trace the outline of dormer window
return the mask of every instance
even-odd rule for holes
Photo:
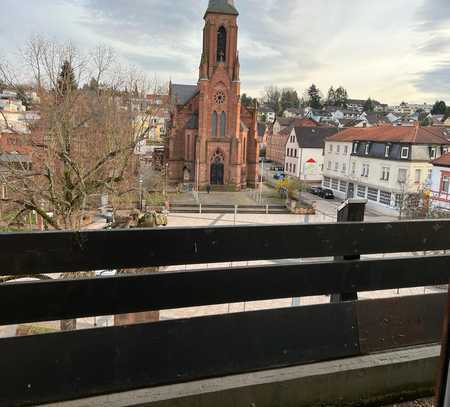
[[[431,147],[430,150],[430,157],[432,160],[436,159],[437,155],[437,151],[436,147]]]
[[[401,158],[404,159],[408,159],[409,157],[409,147],[402,147],[401,152]]]
[[[355,142],[353,145],[353,153],[356,154],[358,150],[358,142]]]
[[[369,155],[370,147],[370,143],[367,143],[365,146],[365,155]]]

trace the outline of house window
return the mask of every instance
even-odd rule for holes
[[[442,176],[441,187],[441,191],[439,192],[450,193],[450,176],[448,175],[444,175]]]
[[[434,147],[430,149],[430,157],[432,160],[436,159],[437,153],[437,151],[435,147]]]
[[[368,199],[372,201],[377,202],[378,200],[378,193],[379,193],[378,189],[370,188],[368,188]]]
[[[286,163],[285,166],[285,170],[287,173],[288,169],[288,163]]]
[[[398,174],[398,182],[401,183],[405,183],[407,179],[407,170],[405,169],[399,169]]]
[[[328,161],[327,169],[330,170],[331,170],[332,166],[332,162],[330,161]]]
[[[369,175],[369,171],[370,169],[369,164],[363,164],[362,168],[362,172],[361,176],[367,178]]]
[[[337,161],[335,164],[335,171],[337,172],[339,167],[339,163]]]
[[[404,159],[408,159],[409,157],[409,147],[402,147],[401,152],[401,158]]]
[[[293,172],[295,175],[296,171],[296,164],[293,164]]]
[[[421,182],[421,177],[422,171],[420,169],[416,169],[415,174],[415,182],[416,184],[420,184]]]
[[[334,190],[338,190],[339,185],[339,181],[336,179],[332,179],[332,189]]]
[[[385,148],[385,158],[389,158],[390,152],[390,145],[386,145]]]
[[[348,155],[348,146],[345,146],[344,149],[344,155]]]
[[[329,153],[332,153],[333,151],[333,146],[331,143],[329,146]]]
[[[294,151],[294,157],[297,158],[298,152],[298,151],[296,148]]]
[[[329,188],[331,185],[331,179],[327,177],[324,177],[323,184],[323,186]]]
[[[345,174],[347,169],[346,164],[347,163],[343,163],[342,168],[342,173],[344,173]]]
[[[369,153],[370,148],[370,144],[368,142],[365,146],[365,155],[368,155]]]
[[[366,195],[367,187],[359,185],[358,184],[357,193],[358,197],[362,198],[366,198]]]
[[[336,152],[336,154],[340,154],[340,145],[337,145]]]
[[[358,144],[356,141],[353,145],[353,154],[356,154],[358,150]]]
[[[356,162],[353,162],[352,165],[352,175],[355,175],[356,173]]]
[[[341,180],[340,182],[339,191],[345,193],[347,192],[347,186],[348,186],[347,182]]]
[[[382,175],[381,180],[385,181],[389,181],[390,177],[390,168],[388,167],[383,167],[382,170]]]
[[[380,191],[380,203],[381,203],[385,205],[390,206],[391,204],[391,199],[392,195],[390,192]]]

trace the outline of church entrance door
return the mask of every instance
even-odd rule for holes
[[[221,155],[219,151],[217,151],[213,158],[211,163],[210,174],[210,184],[213,185],[224,185],[224,165],[222,153]]]
[[[224,164],[219,162],[213,162],[211,166],[211,185],[223,185],[224,183]]]

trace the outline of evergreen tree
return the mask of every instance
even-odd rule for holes
[[[327,101],[327,105],[330,106],[335,106],[336,104],[336,96],[335,91],[333,87],[334,86],[331,86],[328,92]]]
[[[61,70],[58,80],[57,88],[58,92],[61,96],[65,96],[70,93],[78,89],[78,86],[75,79],[75,75],[72,67],[69,61],[66,60],[63,64]]]
[[[315,86],[317,85],[313,84],[308,88],[307,92],[308,100],[308,105],[314,109],[318,109],[322,108],[322,102],[321,104],[322,97],[320,93],[320,90]]]
[[[257,99],[247,95],[245,92],[241,97],[241,102],[243,106],[248,107],[253,107],[257,103]]]
[[[348,93],[346,89],[341,86],[335,90],[335,105],[339,107],[343,108],[347,107],[348,101]]]
[[[291,88],[285,88],[281,91],[281,95],[280,102],[282,112],[289,108],[294,108],[298,109],[300,105],[299,97],[298,96],[297,91]]]
[[[436,115],[445,115],[447,111],[447,107],[445,102],[443,101],[436,101],[431,112],[431,114]]]
[[[369,97],[365,103],[363,108],[364,112],[373,112],[375,109],[375,105],[372,99]]]
[[[427,113],[423,111],[419,113],[419,120],[420,126],[426,127],[427,126],[431,126],[432,124],[432,120],[429,118]]]

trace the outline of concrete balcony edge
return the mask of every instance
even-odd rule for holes
[[[379,405],[383,402],[395,402],[416,397],[429,396],[432,392],[437,378],[440,350],[438,345],[429,345],[340,360],[231,376],[126,392],[64,402],[40,405],[43,407],[212,407],[307,407],[329,405],[340,406],[363,405]]]

